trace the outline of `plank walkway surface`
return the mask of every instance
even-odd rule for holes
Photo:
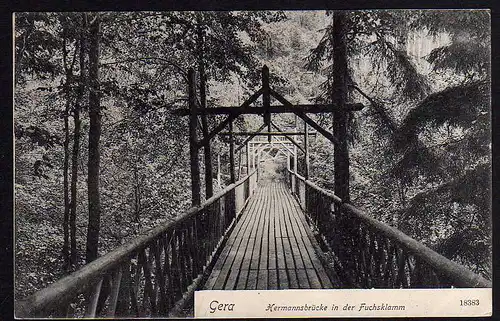
[[[323,266],[317,256],[313,245],[314,239],[308,227],[303,213],[299,205],[283,182],[270,180],[260,181],[258,187],[240,217],[218,258],[204,288],[212,290],[237,290],[310,289],[333,288],[332,284]]]

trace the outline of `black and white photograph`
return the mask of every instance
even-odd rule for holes
[[[492,289],[491,15],[488,9],[411,9],[371,10],[165,11],[19,12],[13,13],[14,79],[14,301],[16,318],[189,318],[211,316],[220,311],[235,317],[246,317],[236,309],[245,304],[212,299],[199,315],[194,294],[210,294],[222,290],[257,294],[264,291],[318,290],[320,294],[356,290],[401,290]],[[372,301],[356,302],[350,310],[361,313],[414,313],[410,300],[406,306],[374,296]],[[298,312],[287,316],[310,317],[324,305],[311,304],[303,294],[304,306],[284,306],[266,301],[261,317],[278,317],[271,311]],[[465,315],[492,306],[490,291],[489,300],[465,294],[456,300],[456,311]],[[336,305],[328,300],[329,315],[335,317]]]

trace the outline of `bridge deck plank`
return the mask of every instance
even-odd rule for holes
[[[283,182],[267,180],[261,183],[236,224],[223,249],[204,287],[206,289],[236,289],[240,290],[263,289],[324,288],[332,288],[332,284],[315,252],[314,244],[315,240],[306,222],[304,215],[297,202]]]
[[[245,219],[243,224],[244,228],[239,229],[238,235],[235,240],[231,250],[222,269],[218,279],[214,286],[214,289],[225,289],[232,290],[234,287],[240,271],[240,264],[243,258],[246,248],[247,247],[251,229],[255,222],[252,218],[252,214],[256,213],[256,207],[250,207],[250,217]]]
[[[221,274],[225,264],[229,265],[231,260],[230,253],[239,237],[243,232],[247,226],[251,221],[252,215],[247,215],[245,216],[241,215],[240,220],[229,237],[219,257],[214,266],[205,286],[206,289],[214,289],[218,279]],[[249,209],[254,208],[255,204],[263,200],[259,197],[253,197],[249,203]],[[256,191],[255,196],[259,195],[260,191]],[[220,280],[218,285],[220,288]],[[222,277],[226,277],[223,274]]]
[[[225,290],[232,290],[236,288],[244,289],[243,283],[246,283],[246,279],[248,272],[246,266],[242,266],[246,253],[251,252],[250,241],[252,238],[253,233],[256,228],[255,220],[251,220],[249,224],[241,237],[242,240],[241,245],[236,253],[236,256],[231,267],[231,272],[225,286]],[[260,208],[262,207],[256,206],[253,209],[253,213],[258,213]],[[262,202],[258,205],[262,206]]]
[[[297,209],[297,211],[294,211],[294,218],[297,222],[297,224],[301,233],[301,239],[304,243],[306,249],[315,269],[320,280],[323,288],[332,288],[334,287],[323,266],[319,259],[314,252],[314,248],[313,243],[316,243],[316,240],[311,230],[307,227],[307,223],[305,217],[299,214],[301,211],[300,205],[296,202],[293,204]]]

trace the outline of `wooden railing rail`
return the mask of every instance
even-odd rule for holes
[[[120,317],[167,316],[177,309],[179,305],[198,285],[206,269],[210,265],[226,234],[243,208],[257,185],[257,172],[255,169],[246,177],[230,185],[198,206],[190,209],[181,217],[173,221],[164,223],[146,232],[132,240],[23,300],[17,302],[15,307],[16,317],[27,318],[54,317],[93,317],[97,316]]]
[[[493,283],[459,264],[450,260],[395,228],[377,220],[350,204],[343,203],[341,199],[331,192],[321,188],[297,174],[288,170],[288,182],[314,229],[316,229],[334,257],[336,271],[345,281],[344,287],[379,288],[471,287],[491,287]]]

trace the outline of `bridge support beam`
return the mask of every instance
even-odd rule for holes
[[[270,97],[269,74],[269,70],[268,68],[265,64],[262,69],[262,79],[263,101],[263,107],[265,111],[264,114],[264,123],[268,128],[268,132],[271,132],[271,124],[270,101]],[[270,144],[271,140],[271,135],[268,135],[268,141]]]
[[[250,172],[250,156],[249,145],[247,142],[245,145],[246,162],[246,174],[248,175]]]
[[[200,180],[199,157],[199,150],[197,142],[197,128],[198,124],[197,113],[195,81],[195,74],[193,69],[190,69],[188,73],[188,95],[190,112],[189,129],[190,158],[191,181],[192,189],[192,206],[199,205],[201,200],[200,191]]]
[[[209,132],[206,113],[201,115],[203,137],[205,138],[203,147],[204,149],[205,175],[205,183],[206,199],[210,198],[213,194],[213,179],[212,156],[210,142],[208,138]],[[204,73],[204,69],[202,66],[200,69],[200,95],[201,109],[206,109],[206,77]]]
[[[235,151],[236,153],[240,150],[254,138],[254,137],[258,135],[257,133],[259,133],[266,127],[264,123],[255,133],[249,134],[247,138],[237,147],[236,147]],[[237,133],[234,133],[232,134],[237,135]]]
[[[261,179],[260,178],[260,155],[259,157],[260,152],[261,151],[257,152],[256,157],[256,162],[257,176],[257,180]],[[258,151],[258,148],[257,149]]]
[[[221,175],[221,168],[220,163],[221,163],[220,159],[220,155],[218,152],[217,157],[217,180],[218,188],[220,189],[222,188]]]
[[[333,74],[332,103],[340,107],[333,114],[333,136],[337,139],[338,143],[334,145],[334,193],[338,196],[345,202],[350,202],[349,187],[349,153],[347,140],[347,136],[349,113],[345,108],[347,105],[348,94],[347,81],[348,69],[346,37],[346,31],[347,19],[344,12],[338,11],[333,14],[333,26],[332,41],[335,45],[333,49],[333,64],[336,68]]]
[[[297,146],[294,145],[294,173],[297,174],[298,174],[298,157]],[[295,132],[298,132],[298,119],[297,115],[294,116],[295,122]]]
[[[307,181],[309,178],[309,134],[308,125],[304,120],[304,141],[305,159],[305,163],[304,176]]]
[[[234,136],[230,134],[230,162],[229,166],[230,176],[230,183],[232,183],[236,182],[235,165],[235,155],[234,140]],[[229,123],[229,132],[232,133],[233,131],[233,123],[232,119]]]

